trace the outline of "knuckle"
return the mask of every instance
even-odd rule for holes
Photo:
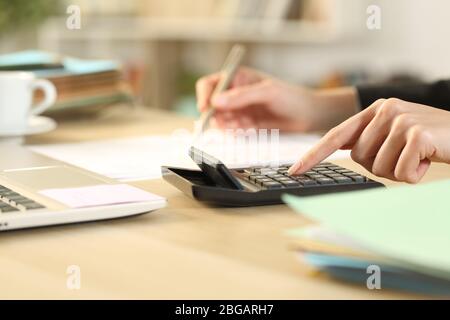
[[[430,135],[427,129],[420,125],[414,125],[410,127],[408,134],[408,140],[414,145],[421,145],[427,143],[430,139]]]
[[[408,136],[414,141],[421,141],[424,137],[425,133],[423,128],[419,125],[415,125],[417,126],[412,126],[409,130]]]
[[[374,104],[379,105],[380,105],[386,101],[386,99],[384,98],[381,98],[377,99],[374,103]]]
[[[378,99],[369,106],[368,109],[371,109],[375,111],[383,104],[386,99],[382,98],[381,98],[379,99]]]
[[[410,116],[407,114],[401,114],[397,116],[396,116],[393,122],[393,124],[392,126],[394,130],[405,129],[409,128],[413,125],[414,121],[414,119]]]
[[[392,106],[396,106],[400,105],[400,104],[402,100],[401,100],[397,98],[396,98],[393,97],[389,98],[385,100],[385,104],[387,104]]]
[[[385,100],[381,104],[378,109],[378,114],[382,116],[387,118],[391,118],[398,114],[399,110],[399,99],[394,98],[390,98]]]

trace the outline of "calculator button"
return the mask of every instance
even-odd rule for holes
[[[268,176],[278,174],[278,172],[270,169],[263,169],[259,172],[264,175],[270,175]]]
[[[345,173],[341,173],[345,176],[351,177],[354,176],[360,176],[360,174],[355,172],[349,172]]]
[[[282,181],[282,184],[287,187],[293,187],[300,186],[300,183],[296,181],[292,180],[288,181]]]
[[[337,183],[342,184],[347,183],[351,183],[354,181],[351,178],[347,177],[334,177],[336,178],[333,178]]]
[[[327,178],[326,176],[319,174],[305,174],[310,178],[316,180],[318,179]]]
[[[240,173],[242,177],[246,178],[247,180],[251,175],[255,175],[254,174],[247,171],[242,172],[244,173]]]
[[[318,183],[322,185],[326,185],[335,184],[335,181],[333,179],[329,178],[318,178],[320,179],[316,179]]]
[[[284,176],[281,178],[276,178],[276,180],[281,182],[284,181],[293,181],[293,179],[289,177]]]
[[[277,189],[282,187],[282,184],[277,182],[273,182],[275,181],[271,182],[265,182],[261,185],[264,187],[268,189]]]
[[[352,171],[345,169],[337,169],[339,170],[334,170],[335,172],[344,174],[345,173],[352,173]]]
[[[311,179],[305,178],[300,178],[296,180],[301,184],[305,186],[310,186],[317,185],[317,182]]]
[[[255,167],[251,168],[251,169],[253,173],[257,173],[259,174],[264,167],[258,166],[259,167]]]
[[[325,168],[330,165],[332,164],[329,163],[322,163],[317,165],[313,168],[315,169],[316,168]]]
[[[254,176],[250,176],[249,179],[251,181],[256,181],[258,179],[262,179],[266,178],[265,176],[261,175],[252,175]]]
[[[266,182],[271,182],[274,180],[267,178],[263,178],[265,179],[259,179],[255,180],[255,184],[256,183],[261,185]]]
[[[354,180],[355,182],[360,183],[366,182],[366,178],[360,175],[355,175],[357,176],[351,176],[350,178]]]
[[[333,178],[345,177],[341,174],[337,173],[332,173],[334,174],[329,174],[326,176]]]

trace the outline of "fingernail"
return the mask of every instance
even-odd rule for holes
[[[293,165],[288,169],[288,173],[289,175],[293,175],[302,167],[303,163],[304,162],[300,161],[298,162]]]
[[[227,98],[225,96],[221,95],[214,96],[212,101],[215,106],[225,106],[227,103]]]

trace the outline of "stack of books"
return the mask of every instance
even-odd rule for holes
[[[58,94],[57,101],[50,111],[62,110],[85,107],[104,105],[110,105],[115,103],[132,102],[133,98],[132,90],[123,77],[123,73],[121,65],[117,62],[112,60],[85,60],[39,51],[22,51],[15,53],[0,55],[0,71],[27,71],[32,72],[39,78],[44,78],[50,80],[56,87]],[[36,100],[42,99],[38,91],[36,95]]]
[[[396,187],[389,189],[383,189],[353,192],[340,195],[330,195],[302,198],[286,195],[284,201],[296,211],[317,223],[289,231],[294,249],[302,261],[314,269],[338,279],[352,282],[368,289],[389,289],[405,290],[423,294],[430,294],[448,297],[450,293],[450,204],[447,199],[450,180],[415,186]]]

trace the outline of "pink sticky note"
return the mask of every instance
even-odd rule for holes
[[[130,203],[153,201],[158,201],[163,200],[163,198],[127,184],[115,184],[113,185],[99,185],[75,188],[51,189],[42,190],[39,193],[65,205],[72,208],[78,208]]]

